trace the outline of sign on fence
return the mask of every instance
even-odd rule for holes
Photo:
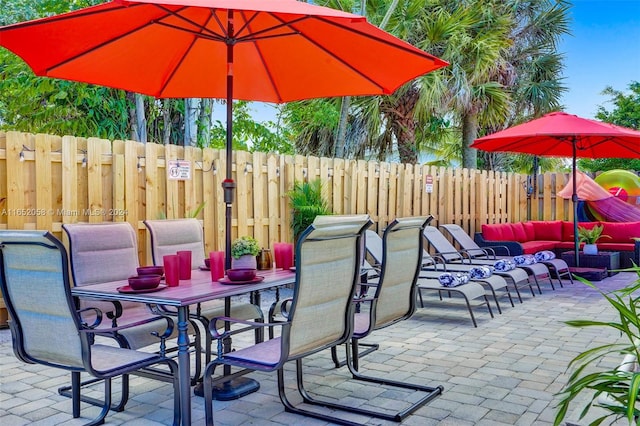
[[[173,180],[191,180],[191,162],[183,160],[168,160],[168,179]]]

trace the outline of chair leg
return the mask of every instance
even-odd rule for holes
[[[308,417],[311,417],[330,422],[330,423],[351,426],[361,426],[361,424],[353,422],[343,419],[322,414],[317,412],[306,410],[292,404],[287,397],[284,382],[284,371],[282,368],[277,370],[278,391],[280,399],[286,411],[292,413]],[[213,423],[207,423],[207,426],[213,426]],[[314,404],[316,405],[327,406],[323,404]]]
[[[346,365],[346,360],[341,361],[337,353],[337,346],[331,347],[331,357],[335,367],[338,368],[342,367]],[[363,346],[367,348],[363,351],[359,352],[359,356],[363,357],[379,349],[379,345],[377,344],[360,343],[359,346]],[[356,344],[355,350],[358,350],[358,345]],[[354,338],[352,341],[352,347],[353,345],[355,340]],[[356,370],[357,368],[357,361],[356,363]]]
[[[79,372],[72,372],[72,384],[69,386],[58,387],[58,395],[72,398],[72,407],[74,419],[80,416],[80,402],[84,402],[92,405],[99,406],[103,406],[103,400],[81,395],[81,390],[83,386],[87,386],[98,382],[104,379],[93,378],[82,382],[80,381],[81,377]],[[119,403],[111,405],[110,410],[120,412],[124,410],[129,398],[129,376],[126,374],[121,376],[122,378],[121,397]]]
[[[354,379],[368,382],[417,391],[425,392],[424,396],[409,407],[396,413],[390,413],[365,409],[339,404],[332,402],[323,400],[315,399],[308,393],[304,387],[302,360],[296,360],[297,388],[305,403],[322,406],[330,408],[383,419],[393,421],[400,422],[409,415],[428,402],[440,395],[444,388],[441,386],[431,387],[367,376],[363,375],[354,369],[353,362],[349,351],[347,351],[347,365]],[[323,419],[334,421],[329,416],[322,416]]]

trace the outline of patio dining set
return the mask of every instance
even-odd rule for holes
[[[127,222],[90,224],[64,224],[67,246],[47,231],[0,231],[0,284],[11,318],[10,324],[15,354],[22,361],[71,371],[71,384],[60,388],[59,393],[72,397],[73,417],[80,417],[81,402],[102,406],[101,413],[87,424],[102,424],[110,410],[124,411],[129,398],[129,374],[134,374],[174,384],[174,424],[192,424],[191,396],[194,391],[204,396],[206,424],[214,424],[214,401],[241,397],[260,388],[258,383],[244,376],[249,371],[277,372],[278,393],[286,411],[339,424],[360,424],[338,414],[345,411],[367,418],[378,418],[399,422],[444,392],[443,386],[422,384],[418,379],[394,380],[363,373],[360,358],[379,346],[367,349],[360,341],[380,329],[411,317],[419,306],[462,300],[477,328],[473,307],[482,307],[493,317],[492,303],[501,314],[500,299],[523,301],[523,287],[534,297],[546,279],[554,289],[553,277],[562,287],[562,278],[572,279],[562,259],[551,259],[501,271],[495,268],[499,261],[486,249],[458,250],[439,229],[429,225],[431,217],[396,218],[380,236],[368,228],[373,224],[367,215],[321,216],[302,234],[296,245],[294,270],[274,269],[260,272],[262,280],[237,285],[212,280],[204,266],[204,246],[201,222],[194,219],[146,221],[154,264],[161,264],[162,256],[182,250],[192,251],[191,278],[174,287],[162,285],[153,291],[121,292],[129,276],[137,274],[138,256],[136,233]],[[313,390],[304,387],[303,359],[330,348],[336,369],[346,365],[353,380],[416,392],[400,410],[354,406],[313,394]],[[292,298],[276,300],[265,319],[260,300],[261,290],[292,286]],[[104,379],[104,399],[100,401],[83,394],[83,386]],[[250,345],[234,347],[232,340],[239,334],[249,332],[253,335]],[[111,379],[121,377],[120,401],[111,401]],[[455,226],[443,226],[457,242],[464,243],[464,238]],[[284,365],[295,365],[296,380],[287,381]],[[468,281],[447,284],[445,278],[467,276]],[[301,403],[291,403],[292,384]],[[52,345],[47,335],[56,334],[57,344]],[[88,373],[92,378],[83,382],[80,373]],[[492,272],[479,276],[478,271]]]

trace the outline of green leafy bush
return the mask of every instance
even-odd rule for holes
[[[293,216],[291,225],[294,237],[297,241],[298,236],[313,222],[316,216],[321,215],[327,215],[331,214],[328,205],[323,196],[322,191],[322,184],[320,179],[307,182],[295,182],[292,190],[287,193],[289,198]]]

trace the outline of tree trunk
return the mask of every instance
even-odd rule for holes
[[[415,130],[416,124],[412,117],[411,117],[398,123],[394,127],[394,132],[396,136],[400,161],[405,164],[416,164],[418,160],[417,152],[415,144]]]
[[[136,132],[138,137],[137,141],[145,143],[147,142],[147,122],[145,112],[145,101],[144,96],[140,94],[135,94],[136,116],[136,123],[137,121]]]
[[[127,101],[130,106],[129,111],[129,130],[130,136],[129,136],[131,140],[138,141],[137,128],[137,121],[135,104],[136,104],[135,94],[132,92],[126,92]]]
[[[171,110],[172,104],[170,99],[164,99],[162,103],[163,105],[162,113],[163,121],[163,144],[167,145],[170,143],[171,133],[172,128],[171,115]]]
[[[185,100],[185,118],[184,141],[184,146],[196,146],[198,133],[197,132],[197,119],[199,114],[200,100],[199,98],[189,98]]]
[[[346,134],[348,119],[349,110],[351,102],[351,97],[349,96],[342,97],[341,111],[337,134],[335,142],[335,148],[334,152],[336,158],[344,158],[345,153],[346,141]]]
[[[470,148],[471,143],[477,138],[478,126],[477,114],[473,113],[466,113],[462,118],[462,168],[477,169],[477,150],[473,148]]]
[[[199,118],[198,123],[200,131],[200,139],[204,147],[210,146],[211,138],[212,116],[212,107],[213,103],[211,99],[205,99],[204,97],[201,101]]]

